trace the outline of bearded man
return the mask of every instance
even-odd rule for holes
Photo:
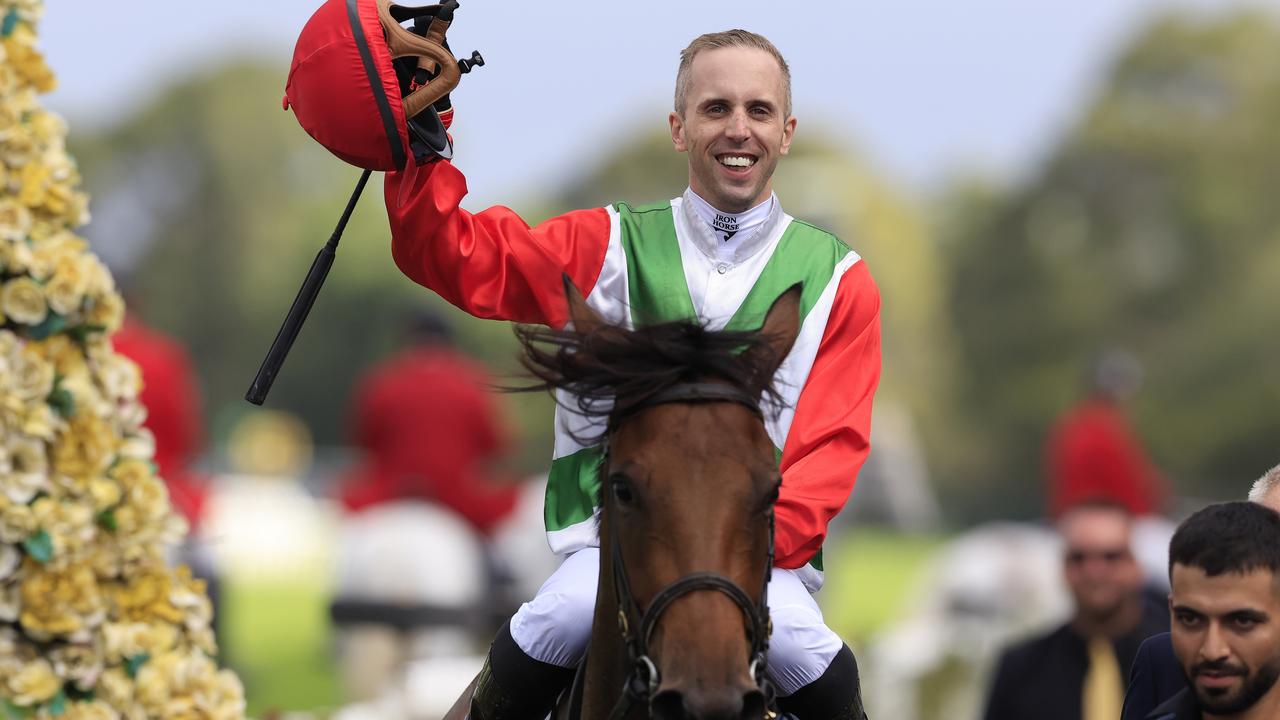
[[[1170,610],[1172,615],[1171,640],[1176,655],[1190,686],[1147,714],[1149,720],[1270,720],[1280,716],[1280,583],[1280,514],[1256,502],[1233,502],[1209,506],[1182,522],[1170,543]]]

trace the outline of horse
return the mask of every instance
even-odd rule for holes
[[[765,593],[773,562],[773,510],[781,482],[774,449],[765,427],[766,408],[777,407],[771,380],[800,332],[799,284],[778,296],[756,332],[711,331],[696,322],[661,323],[632,329],[611,325],[595,313],[566,277],[566,297],[572,329],[519,328],[524,365],[539,381],[532,389],[562,389],[575,399],[575,411],[594,419],[604,451],[598,499],[600,567],[590,645],[576,680],[557,705],[555,718],[621,719],[651,717],[661,720],[758,720],[773,714],[773,690],[764,672],[770,627]],[[464,717],[468,691],[448,717]]]

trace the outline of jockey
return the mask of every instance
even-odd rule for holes
[[[856,663],[850,650],[826,624],[812,595],[822,583],[820,549],[830,520],[845,504],[868,450],[872,400],[880,376],[879,293],[863,261],[837,237],[786,215],[770,181],[777,163],[788,152],[797,122],[791,114],[789,69],[778,50],[766,38],[740,29],[699,36],[682,53],[669,125],[674,148],[688,155],[689,188],[670,201],[635,207],[625,204],[566,213],[532,228],[508,208],[498,206],[473,215],[458,206],[467,191],[464,175],[449,161],[441,160],[387,174],[385,188],[395,261],[405,274],[475,316],[560,326],[567,322],[562,274],[585,292],[587,304],[610,322],[629,325],[696,318],[714,330],[760,320],[775,296],[796,282],[804,282],[799,339],[774,379],[787,405],[768,422],[783,478],[776,510],[776,561],[767,596],[774,627],[767,671],[780,692],[780,709],[801,718],[863,718]],[[588,648],[599,564],[595,501],[602,450],[580,444],[558,408],[557,431],[545,508],[548,539],[564,563],[498,633],[475,687],[470,712],[474,720],[545,717]]]

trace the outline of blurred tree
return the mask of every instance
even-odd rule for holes
[[[1051,419],[1081,393],[1087,359],[1107,345],[1121,345],[1135,352],[1146,367],[1146,386],[1134,405],[1134,417],[1154,456],[1184,493],[1238,498],[1248,481],[1276,462],[1280,423],[1280,304],[1273,299],[1280,277],[1280,207],[1273,194],[1280,171],[1280,31],[1275,18],[1258,10],[1230,15],[1171,16],[1154,23],[1118,61],[1100,93],[1033,182],[992,204],[981,192],[968,194],[991,212],[964,212],[946,229],[954,319],[964,357],[964,404],[982,448],[954,481],[960,508],[976,515],[1037,514],[1041,508],[1043,442]]]

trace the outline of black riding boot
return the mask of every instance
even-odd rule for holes
[[[512,637],[508,622],[498,631],[477,681],[471,702],[470,720],[542,720],[551,712],[558,697],[573,679],[575,669],[556,666],[533,659],[521,650]]]
[[[784,714],[795,716],[799,720],[868,720],[861,700],[859,675],[856,660],[850,648],[845,644],[833,659],[828,668],[818,679],[789,696],[778,698],[779,710]]]

